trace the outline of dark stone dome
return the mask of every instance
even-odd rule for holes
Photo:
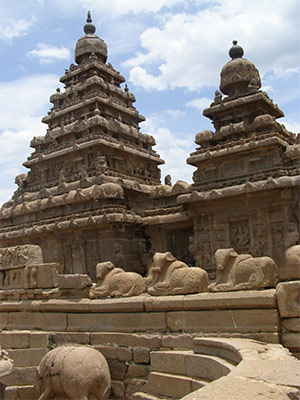
[[[95,34],[86,34],[80,38],[77,42],[75,50],[75,60],[77,64],[81,64],[85,60],[94,53],[98,59],[105,63],[107,59],[107,46],[105,42]]]
[[[92,23],[90,11],[88,11],[86,23],[83,29],[84,29],[85,35],[83,36],[77,41],[75,51],[75,60],[77,64],[80,64],[88,59],[92,55],[104,63],[107,61],[107,46],[105,42],[95,34],[96,28]]]
[[[221,71],[221,76],[220,89],[223,94],[231,96],[246,93],[255,88],[258,90],[261,86],[261,81],[259,73],[257,69],[253,63],[246,59],[242,57],[244,53],[242,48],[238,45],[237,46],[237,41],[234,41],[229,53],[232,58],[232,60],[225,64]]]

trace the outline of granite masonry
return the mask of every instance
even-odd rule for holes
[[[231,60],[222,68],[219,88],[210,107],[202,113],[213,122],[214,131],[206,130],[195,135],[196,150],[187,157],[187,163],[195,167],[192,185],[178,180],[173,186],[169,175],[161,184],[160,167],[164,162],[153,148],[156,143],[154,137],[140,132],[139,123],[145,119],[134,107],[135,98],[125,83],[125,79],[107,60],[107,45],[96,33],[89,12],[83,35],[76,43],[75,60],[60,79],[65,90],[58,89],[49,99],[53,106],[43,120],[48,127],[45,135],[34,137],[31,142],[33,152],[24,163],[29,172],[16,177],[17,189],[10,200],[3,205],[0,214],[0,397],[7,400],[88,399],[136,400],[179,399],[194,400],[218,398],[231,399],[300,399],[300,314],[300,138],[276,121],[285,115],[261,88],[260,74],[254,64],[243,57],[243,49],[234,41],[229,53]]]

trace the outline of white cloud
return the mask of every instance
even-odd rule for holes
[[[287,130],[291,131],[291,132],[300,134],[300,121],[293,120],[289,118],[285,118],[278,121],[279,122],[285,126]]]
[[[137,52],[135,56],[125,62],[124,65],[130,68],[130,80],[136,85],[147,89],[162,90],[183,87],[191,90],[198,90],[208,86],[218,86],[219,82],[218,76],[223,65],[229,60],[228,51],[233,39],[238,39],[245,51],[245,56],[255,63],[263,76],[268,71],[273,70],[274,66],[285,74],[290,73],[298,68],[298,56],[297,52],[299,28],[297,15],[299,4],[297,0],[275,0],[270,7],[270,0],[254,0],[248,3],[244,1],[220,0],[215,2],[209,1],[204,9],[196,8],[197,12],[192,14],[184,13],[166,15],[162,27],[149,28],[143,32],[140,38],[143,51]]]
[[[187,102],[186,105],[188,107],[190,107],[198,109],[200,111],[204,111],[202,110],[208,107],[209,107],[213,100],[209,98],[203,97],[201,98],[196,98],[192,100]]]
[[[26,78],[8,82],[0,83],[0,107],[1,111],[0,116],[0,169],[2,173],[1,180],[0,203],[8,199],[8,193],[12,194],[15,189],[12,185],[14,181],[14,176],[24,172],[24,168],[22,164],[32,151],[29,146],[31,140],[34,136],[45,135],[47,126],[41,123],[41,117],[46,114],[49,108],[48,98],[54,91],[58,81],[58,77],[54,75],[33,75]],[[12,192],[10,188],[13,188]]]
[[[184,180],[190,183],[192,182],[192,174],[195,169],[192,167],[186,164],[186,160],[189,155],[195,148],[193,135],[184,135],[177,132],[171,132],[170,129],[164,126],[164,115],[153,114],[148,117],[146,121],[141,124],[142,133],[147,133],[155,137],[157,145],[155,146],[155,150],[166,163],[160,167],[162,174],[162,184],[165,176],[169,174],[171,175],[173,184],[178,180]]]
[[[53,46],[42,43],[38,43],[35,49],[32,50],[27,53],[27,56],[32,57],[38,58],[40,63],[42,64],[46,64],[51,63],[58,60],[68,60],[71,58],[71,54],[70,50],[62,46],[60,47]]]
[[[124,15],[131,14],[149,14],[156,13],[160,11],[164,8],[170,8],[178,4],[183,4],[187,0],[157,0],[153,1],[145,0],[97,0],[65,0],[63,1],[59,0],[55,0],[55,3],[66,12],[68,10],[74,10],[74,5],[81,6],[84,10],[90,9],[92,12],[92,18],[95,12],[100,15],[104,15],[114,19]]]
[[[58,85],[59,77],[52,74],[46,74],[44,75],[31,75],[24,78],[12,81],[0,82],[0,107],[1,111],[0,116],[0,129],[4,131],[5,130],[20,131],[26,129],[35,131],[45,129],[47,126],[40,123],[41,116],[48,111],[49,105],[48,99]]]
[[[13,40],[14,39],[18,37],[26,35],[31,27],[33,26],[35,22],[35,18],[31,18],[27,20],[23,19],[16,20],[12,19],[9,19],[5,18],[7,19],[1,21],[0,24],[0,40],[9,44],[11,44]]]
[[[168,109],[167,111],[166,109],[166,113],[169,117],[170,116],[175,119],[181,117],[185,116],[187,114],[183,111],[178,109]]]

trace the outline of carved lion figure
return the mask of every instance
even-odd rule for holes
[[[141,275],[133,272],[126,272],[121,268],[116,268],[112,262],[108,261],[109,262],[102,262],[97,264],[96,268],[96,272],[97,284],[93,286],[90,292],[90,298],[103,297],[127,297],[140,295],[146,291],[146,286],[143,279]]]
[[[153,262],[150,266],[147,277],[145,279],[148,289],[148,293],[155,296],[195,293],[203,292],[207,291],[208,283],[208,277],[207,272],[200,268],[196,267],[190,267],[183,262],[176,259],[169,251],[165,253],[155,253],[153,257]]]
[[[62,399],[67,400],[87,400],[91,399],[104,400],[108,399],[110,391],[111,381],[108,365],[103,355],[98,351],[93,348],[81,346],[78,347],[70,346],[56,348],[47,353],[42,359],[37,370],[37,374],[38,384],[41,394],[38,400]]]
[[[278,268],[275,262],[269,257],[263,257],[255,258],[248,254],[243,254],[239,255],[232,247],[228,249],[219,249],[216,251],[215,256],[217,267],[217,276],[216,283],[214,283],[209,286],[209,290],[214,292],[221,291],[244,290],[269,287],[275,287],[278,281]]]

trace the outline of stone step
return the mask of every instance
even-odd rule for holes
[[[169,400],[168,398],[158,397],[146,393],[138,392],[139,393],[134,393],[131,398],[131,400]]]
[[[199,354],[195,354],[191,351],[171,350],[173,351],[158,351],[150,353],[151,361],[151,371],[182,375],[206,381],[212,381],[226,375],[231,372],[235,365],[219,357],[210,355]]]
[[[145,393],[156,396],[164,396],[169,397],[173,399],[179,399],[184,396],[192,392],[205,386],[208,382],[191,378],[186,376],[176,375],[166,373],[156,372],[151,372],[148,377],[148,381],[143,389]]]
[[[8,376],[4,377],[1,381],[5,384],[9,386],[24,386],[33,384],[34,381],[36,376],[36,372],[37,368],[35,367],[14,367],[12,371]]]
[[[225,340],[212,338],[197,338],[193,340],[194,346],[194,353],[199,354],[210,355],[214,356],[219,357],[232,363],[236,366],[242,359],[241,355],[236,347]]]
[[[14,367],[29,367],[38,366],[40,362],[43,357],[48,351],[46,348],[30,348],[26,349],[6,349],[7,352],[9,357],[14,360]]]
[[[22,386],[9,386],[5,389],[4,400],[32,400],[37,399],[39,395],[33,385],[26,385]]]

